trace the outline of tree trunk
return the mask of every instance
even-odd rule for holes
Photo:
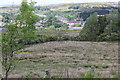
[[[8,72],[10,71],[6,71],[5,80],[8,80]]]

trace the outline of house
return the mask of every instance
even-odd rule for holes
[[[43,24],[48,20],[44,19],[42,20],[41,20],[35,24],[37,30],[38,27],[39,28],[43,28]]]
[[[83,28],[84,27],[73,27],[69,28],[69,30],[79,30]]]
[[[84,21],[78,21],[76,22],[67,22],[66,24],[70,25],[68,26],[69,28],[72,27],[72,26],[77,24],[81,26],[77,26],[77,27],[81,27],[84,23]]]
[[[79,22],[68,22],[69,26],[68,27],[69,30],[79,30],[83,28],[86,22],[85,21],[81,21]],[[81,26],[71,27],[76,24],[79,24]]]
[[[71,26],[76,24],[80,24],[80,22],[67,22],[68,25]]]

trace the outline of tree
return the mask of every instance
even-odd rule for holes
[[[13,64],[15,60],[14,55],[17,50],[24,48],[25,45],[23,44],[18,43],[18,42],[20,39],[25,40],[27,41],[32,40],[36,38],[35,29],[36,31],[34,24],[38,21],[38,17],[33,13],[34,9],[34,7],[33,9],[34,4],[32,1],[29,5],[26,1],[23,1],[21,6],[20,9],[20,14],[17,15],[19,16],[17,16],[15,24],[11,23],[4,26],[7,30],[7,32],[3,33],[2,34],[2,57],[3,55],[2,64],[3,65],[5,72],[5,76],[6,80],[8,79],[8,76],[10,72],[13,68],[14,65]]]
[[[118,26],[119,26],[119,21],[118,23],[119,19],[118,16],[120,13],[117,12],[119,11],[111,11],[109,15],[107,16],[107,20],[109,23],[106,27],[104,31],[106,31],[104,32],[109,34],[110,33],[116,32],[114,33],[119,33],[120,30]]]
[[[120,31],[119,27],[120,25],[119,26],[120,21],[119,17],[120,13],[118,11],[114,10],[113,10],[108,14],[110,15],[102,16],[98,17],[98,23],[100,27],[99,36],[98,34],[97,40],[100,41],[119,41],[120,39],[120,35],[119,37]]]
[[[13,68],[14,67],[13,64],[14,59],[13,56],[14,55],[16,50],[20,49],[22,46],[19,45],[16,40],[19,38],[18,35],[18,29],[15,24],[8,24],[10,25],[6,25],[3,27],[7,28],[7,32],[2,33],[2,56],[3,60],[2,58],[2,64],[5,71],[5,76],[6,80],[7,80],[9,73]]]
[[[82,31],[81,29],[80,35],[81,39],[88,40],[95,40],[98,34],[99,34],[99,30],[100,28],[98,24],[97,13],[92,14],[89,18],[88,18],[84,27]]]
[[[112,41],[119,41],[120,39],[120,35],[119,37],[120,31],[119,27],[120,25],[119,26],[120,19],[118,18],[120,14],[118,11],[113,10],[113,12],[112,10],[108,16],[107,14],[107,20],[108,24],[107,25],[104,29],[104,33],[99,36],[98,38],[100,39],[104,38],[103,39],[109,41],[107,40]],[[103,36],[104,34],[104,37]]]
[[[52,15],[50,17],[49,15],[47,22],[44,23],[44,27],[54,26],[53,25],[55,26],[55,28],[59,28],[63,26],[67,26],[65,24],[60,21],[55,17]]]
[[[35,8],[34,7],[35,2],[28,3],[27,1],[23,1],[20,8],[20,12],[17,16],[16,21],[17,24],[20,29],[21,36],[23,40],[24,43],[25,41],[25,43],[30,41],[32,38],[32,40],[37,38],[37,36],[35,31],[36,31],[34,23],[35,24],[38,20],[39,22],[39,17],[36,15],[34,13]]]
[[[100,27],[99,35],[105,32],[104,31],[104,30],[108,23],[105,15],[101,16],[99,16],[98,19],[98,23]]]

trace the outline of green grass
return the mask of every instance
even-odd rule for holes
[[[87,72],[82,76],[80,77],[83,78],[95,78],[95,76],[93,72],[89,71]]]
[[[111,62],[111,60],[101,60],[101,56],[102,57],[105,55],[109,55],[107,56],[111,59],[117,56],[117,46],[119,46],[115,43],[116,44],[112,44],[104,42],[87,42],[69,41],[60,41],[58,42],[48,42],[40,44],[32,45],[24,50],[18,54],[17,55],[16,57],[20,57],[18,58],[18,62],[16,64],[15,71],[13,71],[12,75],[19,74],[21,73],[25,75],[24,73],[25,71],[28,75],[29,73],[30,72],[39,73],[40,76],[44,76],[44,74],[43,74],[46,69],[48,69],[52,71],[64,71],[64,69],[69,69],[69,72],[74,74],[71,74],[72,77],[76,77],[76,75],[76,74],[79,70],[80,74],[92,69],[91,68],[92,64],[95,68],[95,71],[100,71],[98,72],[104,73],[105,70],[112,69],[112,68],[115,69],[117,68],[113,66],[109,66],[109,64],[113,64]],[[108,73],[105,74],[105,76],[103,74],[103,77],[108,76],[108,74],[111,75],[115,73],[110,72],[110,74]],[[77,77],[80,77],[79,73],[77,75],[78,75]],[[104,61],[104,63],[106,64],[102,65]],[[88,74],[86,75],[89,77],[90,77]],[[51,74],[56,75],[58,74],[53,74],[53,73]],[[30,53],[26,53],[26,51],[28,52]],[[115,50],[114,52],[112,51]],[[23,52],[24,54],[21,53]],[[109,54],[110,53],[112,54]],[[30,56],[31,55],[33,56]]]

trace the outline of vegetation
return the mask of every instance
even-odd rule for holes
[[[15,12],[10,12],[8,13],[1,13],[2,17],[3,15],[2,22],[9,23],[11,22],[12,19],[13,21],[16,15],[15,14],[14,16]]]
[[[6,28],[9,30],[7,32],[2,34],[2,57],[3,59],[2,64],[5,71],[5,76],[7,77],[5,77],[7,80],[10,71],[14,68],[13,64],[15,60],[13,57],[13,55],[14,55],[16,50],[19,50],[22,46],[17,43],[16,40],[20,38],[18,38],[18,33],[17,29],[19,29],[15,26],[17,25],[10,24],[9,25],[5,25],[5,29]]]
[[[81,30],[80,35],[81,39],[86,40],[94,40],[99,32],[99,26],[97,26],[98,22],[97,21],[97,13],[94,13],[94,14],[90,16],[87,20],[86,24],[82,31]]]
[[[48,27],[53,26],[56,28],[65,27],[67,27],[67,25],[61,22],[54,16],[50,16],[50,18],[49,16],[47,22],[45,22],[44,27]]]
[[[92,14],[87,20],[85,26],[81,32],[80,31],[80,36],[81,40],[88,40],[92,41],[90,40],[97,41],[119,41],[120,39],[119,35],[118,37],[119,33],[119,29],[118,26],[119,26],[118,22],[119,24],[118,19],[119,21],[118,17],[118,13],[119,15],[120,13],[119,14],[116,10],[115,12],[111,12],[110,15],[102,16],[97,16],[97,13]]]
[[[1,35],[3,35],[2,40],[2,46],[3,62],[2,62],[5,72],[5,76],[6,80],[7,80],[9,73],[14,67],[13,67],[14,65],[13,64],[15,60],[13,56],[16,52],[14,52],[20,49],[24,48],[24,47],[23,43],[22,45],[19,43],[18,42],[19,40],[23,40],[23,42],[27,40],[27,41],[30,40],[34,39],[36,35],[35,34],[35,28],[34,24],[36,23],[37,16],[33,14],[33,9],[34,11],[33,6],[34,4],[32,3],[28,4],[28,3],[23,1],[21,6],[20,9],[20,13],[17,17],[16,19],[16,23],[15,24],[11,24],[13,23],[3,26],[7,29],[9,30]]]
[[[51,9],[47,7],[36,6],[35,8],[40,11],[49,11]]]
[[[2,13],[0,14],[4,17],[0,20],[6,23],[6,25],[2,27],[7,28],[7,32],[1,32],[0,35],[1,42],[2,46],[0,50],[4,54],[0,55],[1,56],[3,56],[3,61],[2,61],[4,76],[7,80],[8,77],[33,78],[87,78],[114,77],[116,77],[116,71],[118,63],[117,64],[118,56],[117,58],[118,48],[118,43],[97,42],[98,41],[119,41],[120,39],[119,35],[120,33],[120,29],[118,28],[120,25],[120,18],[118,18],[120,14],[117,10],[119,8],[115,7],[94,7],[86,6],[84,7],[78,4],[76,5],[68,5],[67,7],[61,6],[64,8],[60,8],[57,6],[43,6],[36,6],[35,8],[35,2],[33,2],[29,3],[24,0],[23,1],[18,12]],[[84,27],[80,30],[68,30],[68,25],[64,22],[73,22],[76,21],[81,21],[86,22]],[[46,75],[44,74],[46,69],[50,69],[51,73],[51,75],[44,76]],[[70,27],[79,27],[82,25],[78,24],[75,24]],[[38,23],[38,24],[37,28],[35,25]],[[107,70],[111,70],[108,73]],[[86,41],[87,42],[82,42],[82,41]],[[94,69],[92,67],[93,65]],[[104,62],[105,64],[102,63]]]
[[[14,70],[11,74],[11,76],[16,77],[20,77],[25,75],[27,76],[30,72],[34,73],[30,75],[38,74],[40,76],[35,76],[38,78],[42,78],[45,76],[45,72],[46,70],[50,70],[51,76],[59,78],[67,78],[66,74],[67,70],[65,69],[68,69],[69,77],[72,78],[81,78],[89,71],[91,72],[91,66],[94,66],[94,73],[95,73],[94,77],[97,78],[108,78],[112,77],[112,78],[116,75],[112,75],[113,70],[114,71],[117,71],[117,59],[118,52],[117,47],[118,49],[118,43],[97,42],[88,42],[70,41],[54,41],[52,42],[48,42],[40,44],[35,44],[28,47],[21,51],[18,51],[18,55],[17,53],[15,56],[18,61],[18,63],[16,63],[16,66]],[[104,59],[104,55],[108,55],[105,57]],[[114,63],[111,62],[114,60]],[[100,75],[96,74],[99,73],[100,73]],[[103,63],[104,60],[104,65]],[[16,75],[17,74],[19,75]]]
[[[29,4],[26,2],[22,2],[20,9],[20,13],[18,14],[16,18],[16,22],[18,26],[16,26],[20,28],[19,31],[20,35],[19,35],[22,39],[20,40],[24,43],[25,43],[37,38],[37,34],[34,32],[36,31],[34,23],[35,24],[39,19],[39,17],[33,13],[34,11],[34,4],[36,3],[32,2]]]

